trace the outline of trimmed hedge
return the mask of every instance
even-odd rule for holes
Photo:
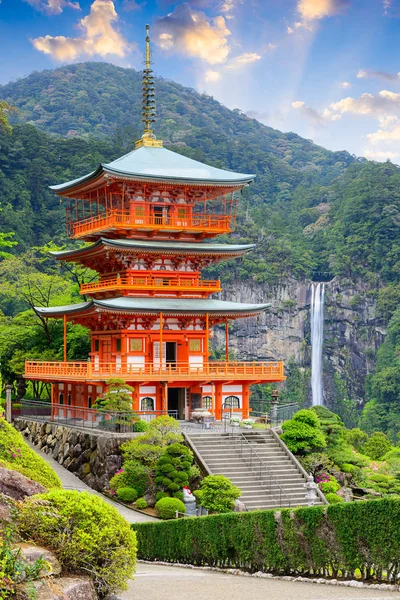
[[[131,526],[137,534],[139,552],[137,558],[200,565],[240,568],[252,571],[260,571],[288,575],[314,575],[331,577],[372,579],[394,583],[400,583],[400,570],[398,566],[400,551],[400,499],[384,499],[337,504],[325,507],[314,507],[226,514],[190,519],[180,519],[162,523],[136,523]]]

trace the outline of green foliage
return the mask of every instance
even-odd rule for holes
[[[345,429],[342,421],[339,416],[323,406],[316,406],[311,409],[316,413],[319,419],[321,427],[326,439],[328,447],[337,445],[341,443]]]
[[[320,450],[326,446],[326,440],[321,428],[320,422],[318,417],[314,411],[305,409],[296,413],[292,419],[285,422],[282,427],[283,431],[281,437],[291,451],[296,454],[306,454],[311,452]]]
[[[126,588],[126,582],[134,572],[136,556],[136,537],[126,521],[121,517],[116,509],[97,496],[83,492],[60,490],[53,490],[49,493],[28,498],[19,504],[18,526],[21,533],[39,544],[43,544],[54,552],[65,570],[85,574],[89,573],[100,596],[104,597],[107,593]]]
[[[334,463],[341,469],[344,464],[349,464],[354,465],[361,468],[367,466],[369,463],[369,458],[357,452],[349,446],[344,445],[329,449],[329,456]]]
[[[97,398],[94,407],[99,411],[113,411],[126,413],[132,420],[135,412],[132,409],[132,393],[134,389],[126,383],[124,379],[113,378],[106,381],[107,389],[100,398]]]
[[[164,452],[157,462],[155,474],[155,482],[160,489],[167,492],[172,495],[186,486],[189,486],[189,475],[193,460],[193,454],[187,447],[182,444],[175,443],[166,447]]]
[[[384,494],[400,494],[400,482],[396,477],[379,473],[369,473],[367,480],[367,486],[375,490]]]
[[[181,491],[176,491],[175,493],[174,491],[173,497],[178,499],[182,501],[183,503],[184,499],[184,493]]]
[[[324,481],[319,484],[319,486],[321,490],[324,494],[331,493],[335,493],[340,489],[340,485],[334,476],[330,476],[328,481]]]
[[[139,420],[134,423],[133,430],[135,432],[143,432],[147,431],[149,427],[147,422],[143,420]]]
[[[136,501],[138,497],[138,493],[136,489],[131,487],[120,487],[118,488],[117,489],[117,496],[120,500],[124,502],[131,503]]]
[[[300,461],[303,467],[307,473],[311,473],[314,477],[322,472],[328,473],[332,471],[334,467],[333,461],[325,453],[319,452],[321,453],[312,453],[305,456],[300,457]]]
[[[136,507],[141,510],[143,510],[148,507],[148,503],[143,497],[136,500]]]
[[[61,481],[55,472],[49,464],[26,444],[21,434],[12,427],[5,419],[0,417],[0,465],[16,471],[41,484],[47,488],[47,489],[61,487]]]
[[[167,415],[162,415],[152,420],[149,425],[151,432],[159,432],[163,438],[170,434],[179,434],[180,427],[178,421],[174,418]]]
[[[120,446],[125,460],[135,460],[142,463],[150,469],[154,469],[159,459],[167,446],[176,443],[181,443],[184,437],[179,432],[179,423],[173,418],[166,416],[162,416],[151,421],[148,430],[142,435],[132,439]]]
[[[134,488],[137,493],[137,497],[141,496],[145,493],[151,482],[149,471],[143,464],[133,460],[130,460],[123,463],[123,468],[112,477],[110,481],[110,489],[117,492],[121,488]]]
[[[325,497],[329,503],[330,504],[336,504],[344,502],[344,499],[336,494],[336,493],[329,492],[325,494]]]
[[[186,508],[183,502],[177,498],[164,497],[160,499],[156,502],[155,508],[157,512],[161,519],[165,520],[172,519],[176,519],[176,510],[180,513],[186,513]]]
[[[156,501],[158,501],[162,499],[163,498],[169,497],[167,493],[162,491],[158,491],[156,495]]]
[[[280,509],[277,514],[273,510],[218,515],[197,519],[176,520],[166,523],[136,523],[132,525],[138,535],[139,558],[145,560],[155,560],[217,567],[242,568],[245,563],[250,572],[261,571],[281,575],[317,574],[321,576],[348,579],[362,578],[397,583],[400,579],[397,567],[400,550],[400,499],[385,499],[359,502],[341,503],[324,507],[307,507],[295,509]]]
[[[355,450],[360,451],[362,447],[368,439],[368,435],[359,428],[353,428],[345,431],[344,438],[347,444],[353,447]]]
[[[362,452],[369,457],[374,460],[379,460],[392,449],[392,445],[384,433],[380,432],[374,432],[371,436],[362,446]]]
[[[222,475],[209,475],[202,480],[199,490],[194,492],[199,504],[205,508],[211,513],[224,513],[232,511],[234,507],[236,499],[240,497],[241,491],[238,487],[234,486],[229,479]]]

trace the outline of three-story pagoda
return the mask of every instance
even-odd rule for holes
[[[143,109],[144,133],[135,150],[112,162],[99,165],[93,173],[50,188],[67,200],[67,227],[71,238],[93,243],[75,250],[53,253],[58,260],[75,262],[99,272],[98,281],[81,285],[81,293],[91,298],[88,302],[52,308],[35,308],[42,316],[64,319],[64,362],[26,362],[25,378],[52,382],[52,402],[59,411],[61,406],[90,409],[110,378],[121,378],[134,388],[132,402],[134,411],[168,411],[187,420],[193,410],[200,407],[210,409],[217,420],[221,419],[225,407],[247,418],[249,411],[250,384],[282,381],[284,377],[282,362],[230,362],[228,351],[228,323],[234,319],[256,316],[270,306],[222,301],[211,296],[221,291],[220,281],[202,279],[201,270],[213,263],[242,256],[253,249],[253,245],[218,244],[211,239],[235,230],[238,193],[254,179],[254,175],[236,173],[212,167],[165,149],[152,130],[155,112],[153,79],[150,60],[150,46],[147,26],[146,47],[146,64],[143,74]],[[68,362],[66,352],[66,322],[79,323],[91,330],[91,351],[87,362]],[[226,360],[217,362],[209,359],[210,351],[209,342],[212,326],[219,324],[226,326]],[[91,418],[91,410],[86,410],[87,419]]]

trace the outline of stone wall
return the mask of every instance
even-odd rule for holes
[[[90,487],[98,491],[102,491],[108,488],[109,480],[121,466],[122,460],[120,446],[136,434],[112,434],[108,433],[82,430],[47,422],[39,422],[20,417],[15,420],[14,425],[27,439],[52,457],[62,466],[73,473]]]

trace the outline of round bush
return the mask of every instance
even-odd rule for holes
[[[68,490],[53,490],[48,493],[31,497],[19,503],[18,524],[21,534],[40,545],[44,545],[55,553],[64,570],[76,573],[89,574],[100,597],[120,589],[126,589],[126,581],[134,574],[136,559],[136,536],[134,532],[114,507],[109,505],[101,498],[88,493]]]
[[[147,468],[136,461],[126,461],[123,467],[110,481],[110,488],[115,491],[122,487],[125,488],[134,488],[137,492],[137,497],[143,496],[151,482],[149,471]]]
[[[325,496],[329,503],[330,504],[334,504],[344,502],[344,499],[336,494],[331,492],[332,493],[327,493]]]
[[[121,501],[130,503],[135,501],[138,497],[138,493],[135,488],[126,487],[122,487],[117,490],[117,496]]]
[[[166,497],[161,499],[156,503],[155,508],[158,514],[163,520],[172,519],[176,517],[176,511],[182,513],[186,513],[186,508],[183,502],[176,498],[172,498]]]
[[[282,425],[283,433],[281,436],[282,440],[286,443],[290,451],[296,454],[304,454],[319,450],[326,447],[326,440],[321,428],[318,416],[311,410],[302,410],[295,414],[293,419],[287,421]]]
[[[331,476],[328,481],[321,481],[319,484],[321,491],[325,494],[333,493],[337,492],[340,488],[340,484],[338,482],[335,477]]]
[[[392,450],[392,446],[390,442],[385,434],[381,432],[374,432],[371,436],[364,444],[361,449],[363,453],[373,460],[381,460],[385,454]]]
[[[149,428],[149,426],[147,422],[143,420],[139,420],[135,422],[133,426],[133,431],[136,432],[144,432],[148,430]]]
[[[166,491],[171,494],[178,491],[185,486],[189,486],[189,476],[193,460],[193,456],[190,450],[182,444],[174,443],[166,447],[164,454],[160,458],[157,463],[155,477],[155,483]]]
[[[238,487],[234,486],[229,479],[221,475],[209,475],[202,480],[200,490],[195,491],[195,495],[201,505],[209,511],[215,513],[225,513],[233,510],[236,499],[240,497],[241,491]]]
[[[156,502],[162,499],[163,498],[169,497],[169,496],[166,492],[160,491],[156,493]]]
[[[142,510],[148,507],[148,505],[147,501],[143,498],[139,498],[136,502],[136,506],[137,508]]]
[[[173,495],[173,497],[178,499],[182,501],[182,503],[184,499],[184,495],[182,491],[176,491]]]

